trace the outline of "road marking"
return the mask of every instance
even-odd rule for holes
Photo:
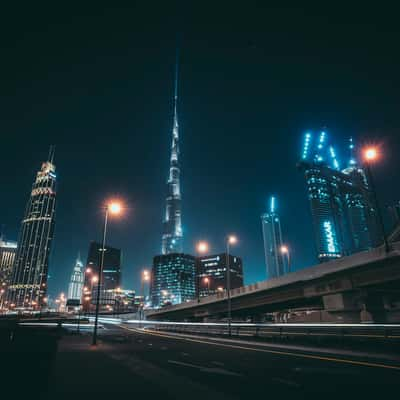
[[[179,353],[183,356],[189,356],[189,354],[184,352]]]
[[[364,361],[360,361],[338,358],[321,356],[299,353],[294,353],[283,351],[271,350],[235,345],[224,343],[217,343],[209,341],[188,338],[186,337],[181,337],[164,334],[161,334],[157,332],[148,330],[144,331],[138,331],[134,329],[125,327],[121,325],[120,327],[124,329],[139,333],[152,335],[172,339],[192,342],[211,345],[215,346],[232,348],[257,352],[267,353],[287,356],[310,359],[318,360],[335,362],[361,366],[391,369],[400,371],[400,366],[396,366],[384,364],[370,362]]]
[[[167,350],[168,348],[169,347],[163,346],[162,345],[161,350]]]
[[[168,363],[187,367],[192,368],[198,369],[199,371],[208,373],[224,375],[240,377],[244,375],[235,372],[220,368],[214,367],[208,368],[210,367],[204,367],[200,365],[191,364],[174,360],[168,360]]]

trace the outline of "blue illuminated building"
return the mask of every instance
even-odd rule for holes
[[[283,245],[280,218],[276,210],[276,198],[271,196],[268,211],[261,215],[265,258],[266,265],[267,279],[274,278],[281,276],[288,272],[287,256],[281,251]]]
[[[196,258],[190,255],[181,253],[172,253],[168,254],[155,256],[153,260],[151,291],[151,301],[153,307],[158,308],[170,304],[178,304],[195,299],[196,295]]]
[[[328,145],[327,132],[321,131],[314,142],[312,133],[305,133],[303,150],[299,167],[305,174],[308,198],[310,202],[313,227],[315,236],[317,255],[320,262],[326,261],[372,248],[378,243],[378,229],[376,209],[371,191],[368,184],[364,170],[359,166],[354,155],[354,144],[351,138],[349,144],[349,161],[345,168],[341,169],[335,149],[332,145]]]

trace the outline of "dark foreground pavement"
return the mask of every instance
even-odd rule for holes
[[[282,399],[336,398],[371,399],[397,397],[400,389],[400,360],[394,357],[369,354],[336,353],[309,351],[299,348],[295,349],[282,346],[268,346],[255,343],[231,342],[224,340],[215,341],[202,338],[184,338],[156,332],[146,333],[110,326],[102,332],[99,346],[95,348],[90,347],[90,336],[65,336],[60,341],[51,374],[46,399],[115,399],[119,398],[168,399],[220,399],[265,399],[275,397]]]

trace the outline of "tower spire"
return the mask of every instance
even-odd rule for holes
[[[179,62],[179,48],[177,45],[176,53],[173,106],[174,107],[171,150],[170,159],[169,175],[167,183],[167,191],[166,208],[164,220],[164,226],[162,238],[162,254],[175,253],[182,252],[182,239],[181,216],[181,204],[180,181],[179,148],[179,128],[177,108],[178,96]]]
[[[55,145],[50,145],[48,159],[49,162],[53,164],[54,157],[55,153]]]
[[[354,167],[356,164],[357,163],[354,155],[355,151],[354,150],[354,144],[353,139],[351,136],[349,139],[349,148],[350,156],[349,163],[349,167]]]

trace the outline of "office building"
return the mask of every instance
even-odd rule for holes
[[[275,278],[283,275],[288,272],[288,258],[286,254],[282,252],[283,244],[280,217],[276,210],[276,197],[271,197],[268,211],[261,216],[265,258],[266,266],[266,273],[267,279]]]
[[[397,226],[400,222],[400,202],[399,202],[387,207],[388,209],[391,225],[393,227]]]
[[[327,133],[323,130],[314,143],[312,133],[306,133],[302,157],[298,167],[304,172],[307,186],[307,192],[310,205],[318,259],[322,262],[369,249],[377,245],[379,241],[377,213],[372,194],[364,171],[358,164],[355,156],[354,145],[351,138],[349,145],[349,163],[342,169],[333,146],[328,146]]]
[[[107,293],[110,291],[120,288],[121,282],[121,250],[109,246],[105,246],[104,254],[103,269],[100,292],[100,303],[103,304],[109,297]],[[99,274],[102,252],[102,244],[93,241],[90,243],[84,276],[84,298],[88,299],[83,304],[85,309],[96,303],[98,286],[97,285],[97,281]]]
[[[179,253],[171,253],[173,254],[159,255],[154,257],[153,262],[151,288],[151,299],[153,307],[158,308],[168,304],[177,304],[192,300],[196,297],[196,261],[195,257],[187,254]]]
[[[17,242],[11,241],[7,241],[2,237],[0,237],[0,289],[8,286],[10,283],[17,247]]]
[[[197,288],[199,296],[202,297],[213,295],[219,292],[223,292],[227,287],[227,253],[220,253],[222,254],[210,255],[202,257],[197,257],[196,261],[197,267]],[[230,283],[230,288],[233,289],[243,286],[243,267],[241,258],[233,255],[229,255]]]
[[[55,219],[56,195],[56,169],[53,162],[54,154],[53,146],[50,150],[48,161],[44,162],[34,181],[21,226],[11,283],[8,289],[8,301],[17,307],[38,309],[46,303],[47,282],[50,252],[53,238]]]
[[[79,254],[72,272],[68,289],[68,293],[67,300],[76,300],[81,301],[83,291],[84,279],[83,263],[81,262]]]

